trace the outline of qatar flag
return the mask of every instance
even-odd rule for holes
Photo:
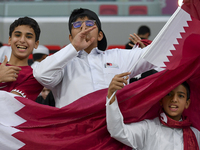
[[[89,94],[66,106],[61,108],[57,108],[39,104],[25,98],[20,97],[4,91],[0,91],[0,131],[1,135],[0,140],[0,149],[5,150],[56,150],[75,150],[79,149],[88,150],[123,150],[131,148],[111,138],[107,130],[106,121],[106,110],[105,106],[106,102],[107,89],[103,89]],[[183,113],[189,117],[194,127],[200,130],[200,91],[200,33],[198,28],[200,24],[199,12],[200,4],[200,0],[191,0],[186,3],[180,8],[175,13],[158,35],[143,58],[166,69],[162,71],[130,84],[126,86],[121,90],[117,91],[119,106],[124,117],[125,123],[135,122],[145,119],[150,119],[158,116],[160,108],[158,101],[169,92],[184,81],[189,83],[191,91],[191,106]],[[163,58],[157,61],[161,57]]]

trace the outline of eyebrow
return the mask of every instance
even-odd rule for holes
[[[17,31],[13,32],[16,33],[20,33],[21,34],[23,32]],[[31,33],[25,33],[28,35],[34,35]]]
[[[186,93],[184,92],[179,91],[179,92],[177,93],[186,95]]]

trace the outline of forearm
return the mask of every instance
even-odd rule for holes
[[[77,52],[71,44],[68,45],[59,51],[54,54],[50,56],[49,56],[37,65],[33,70],[33,74],[34,76],[43,86],[48,87],[54,86],[58,84],[62,79],[64,69],[69,61],[70,60],[75,57],[77,56]]]
[[[125,126],[123,121],[123,117],[119,109],[118,104],[116,98],[115,100],[111,105],[109,104],[106,105],[106,114],[107,128],[112,137],[121,142],[131,147],[133,147],[129,140],[128,135],[127,137]]]

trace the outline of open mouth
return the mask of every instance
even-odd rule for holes
[[[178,106],[174,105],[170,105],[169,107],[171,111],[176,111],[178,108]]]
[[[23,51],[27,49],[27,47],[25,46],[17,45],[17,48],[21,51]]]

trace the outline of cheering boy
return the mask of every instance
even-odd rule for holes
[[[9,61],[7,63],[7,59],[6,55],[5,58],[4,62],[0,64],[0,90],[2,90],[16,94],[27,98],[33,100],[35,100],[41,91],[43,87],[43,86],[39,84],[35,78],[33,76],[32,69],[28,64],[28,59],[34,48],[37,48],[39,43],[40,29],[38,23],[33,19],[28,17],[24,17],[16,20],[10,25],[9,34],[9,38],[8,43],[11,47],[12,51],[11,56]]]
[[[195,127],[191,127],[191,123],[188,118],[182,116],[182,112],[189,107],[190,103],[190,92],[189,85],[185,82],[178,86],[170,92],[163,98],[160,101],[160,105],[162,106],[162,110],[159,117],[157,117],[152,120],[144,120],[139,122],[128,124],[124,124],[122,115],[118,106],[115,94],[112,94],[117,90],[122,89],[127,82],[128,76],[131,73],[122,73],[114,77],[109,86],[108,91],[106,110],[106,114],[107,128],[113,138],[135,149],[150,150],[159,150],[163,149],[170,150],[176,149],[181,150],[198,150],[200,142],[200,133]],[[112,100],[108,101],[108,98]]]
[[[101,27],[101,23],[97,15],[93,11],[86,9],[79,8],[81,9],[75,9],[70,16],[68,25],[70,33],[69,38],[71,43],[53,55],[49,56],[44,60],[35,68],[33,73],[35,77],[43,86],[48,88],[52,91],[55,98],[56,107],[62,107],[67,105],[75,101],[81,97],[93,92],[101,89],[108,88],[109,84],[111,80],[116,74],[127,71],[131,70],[134,65],[133,71],[131,73],[131,77],[146,71],[153,68],[154,66],[148,62],[144,60],[140,59],[141,55],[146,51],[146,48],[136,48],[133,50],[116,49],[110,50],[106,50],[107,44],[106,37]],[[139,37],[131,37],[137,42],[141,43]]]

